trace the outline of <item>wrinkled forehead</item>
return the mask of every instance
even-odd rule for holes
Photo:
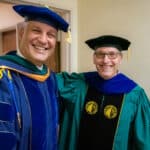
[[[120,52],[118,48],[110,46],[104,46],[96,48],[95,52]]]

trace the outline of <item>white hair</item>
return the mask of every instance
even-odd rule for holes
[[[28,22],[19,22],[18,24],[17,22],[16,29],[16,45],[17,53],[18,55],[23,57],[19,49],[20,48],[19,43],[19,35],[20,31],[26,27],[27,23]]]

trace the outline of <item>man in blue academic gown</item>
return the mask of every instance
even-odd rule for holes
[[[93,61],[96,67],[97,71],[95,72],[89,72],[77,74],[76,73],[68,74],[64,72],[57,76],[60,94],[63,99],[62,105],[60,133],[59,146],[59,150],[150,150],[150,103],[143,89],[136,83],[123,74],[118,71],[118,67],[122,60],[123,55],[121,51],[127,50],[131,42],[121,37],[110,35],[105,35],[99,37],[87,40],[86,43],[93,51],[94,49],[93,57]]]
[[[18,32],[18,49],[5,55],[0,57],[0,149],[3,150],[57,150],[58,120],[57,97],[57,89],[55,77],[55,73],[49,70],[45,64],[47,60],[53,53],[55,48],[58,30],[67,31],[68,27],[68,23],[56,13],[45,7],[41,7],[28,5],[16,5],[12,7],[18,14],[25,18],[25,22],[22,25]]]

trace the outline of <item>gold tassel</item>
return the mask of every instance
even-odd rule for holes
[[[131,54],[131,50],[132,49],[128,48],[127,55],[127,60],[129,61]]]
[[[48,8],[49,10],[49,6],[45,4],[44,7]],[[43,6],[43,5],[42,4],[42,6]]]
[[[66,40],[69,44],[70,43],[72,42],[71,31],[69,28],[68,31],[66,34]]]

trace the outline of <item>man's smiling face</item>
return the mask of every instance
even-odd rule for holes
[[[28,21],[30,22],[26,22],[23,28],[19,31],[19,36],[18,34],[19,40],[19,49],[21,53],[27,60],[31,62],[35,65],[40,66],[44,64],[50,56],[54,53],[56,42],[57,34],[57,30],[53,27],[49,25],[35,21]]]

